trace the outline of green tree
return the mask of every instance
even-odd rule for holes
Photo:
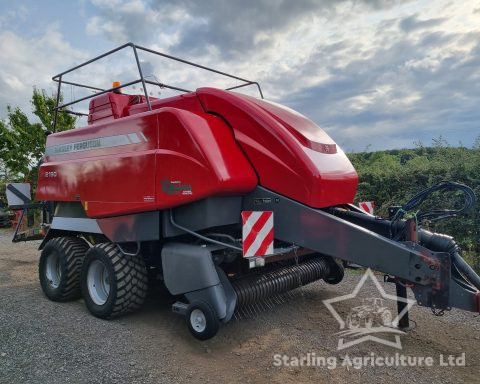
[[[56,105],[56,95],[48,96],[44,90],[40,91],[34,88],[31,102],[33,109],[33,113],[39,118],[44,130],[53,132],[54,128],[53,126],[54,120],[54,109]],[[57,121],[56,132],[68,130],[74,128],[76,120],[74,116],[65,112],[60,112],[57,116]],[[63,101],[62,95],[60,98],[60,105]]]
[[[394,205],[402,205],[417,193],[426,188],[444,180],[454,181],[466,184],[473,188],[478,198],[480,194],[480,136],[476,141],[471,149],[463,147],[452,147],[441,136],[433,141],[433,147],[426,147],[419,145],[413,149],[408,149],[385,151],[356,153],[348,154],[359,175],[359,185],[355,201],[375,200],[375,213],[384,217],[388,215],[388,207]],[[462,247],[464,257],[474,266],[480,270],[480,256],[477,251],[480,239],[480,207],[478,203],[476,208],[467,214],[453,219],[428,224],[431,230],[452,235]],[[463,202],[462,194],[457,193],[435,193],[419,208],[423,210],[460,208]]]
[[[6,121],[0,121],[0,161],[4,168],[0,172],[0,176],[9,181],[13,181],[22,180],[35,183],[38,165],[45,149],[45,139],[48,132],[53,130],[54,112],[56,101],[56,95],[48,96],[44,90],[39,90],[34,88],[31,101],[33,114],[39,119],[39,122],[31,122],[26,114],[19,107],[13,108],[7,105],[7,117]],[[58,113],[56,131],[62,131],[74,128],[76,118],[65,112]]]

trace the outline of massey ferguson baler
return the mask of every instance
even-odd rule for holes
[[[149,281],[162,280],[169,292],[179,298],[172,310],[185,315],[190,332],[200,340],[215,336],[220,322],[228,322],[236,311],[320,279],[333,285],[342,281],[345,264],[354,263],[385,273],[403,296],[407,287],[412,289],[419,304],[440,312],[455,307],[478,313],[480,302],[480,278],[462,259],[453,238],[415,227],[417,221],[402,218],[406,211],[415,207],[433,191],[459,189],[466,194],[466,210],[476,199],[469,188],[455,183],[442,183],[420,194],[392,214],[389,220],[367,214],[352,204],[357,189],[357,174],[345,154],[323,130],[295,111],[264,100],[259,84],[132,44],[127,44],[54,77],[60,94],[62,84],[93,89],[97,93],[56,107],[57,112],[66,111],[72,103],[89,99],[88,126],[48,135],[46,151],[40,168],[36,198],[50,214],[44,224],[47,231],[40,248],[39,277],[45,296],[57,302],[83,297],[90,312],[99,318],[112,318],[138,309],[144,302]],[[160,56],[234,79],[242,85],[228,89],[202,88],[193,91],[149,80],[143,75],[138,51]],[[139,75],[137,80],[105,90],[65,80],[71,72],[122,49],[133,49]],[[149,96],[147,85],[178,90],[182,95],[160,99]],[[231,89],[254,85],[259,89],[260,99],[243,95]],[[137,82],[143,89],[143,95],[125,95],[121,90]],[[436,211],[424,215],[431,219],[454,215],[462,211]]]

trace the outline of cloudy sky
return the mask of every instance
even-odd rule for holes
[[[372,0],[341,1],[329,0],[230,0],[83,0],[79,1],[53,0],[0,0],[0,117],[5,118],[7,104],[28,110],[33,85],[53,93],[52,75],[128,41],[192,60],[260,82],[266,98],[286,105],[306,115],[324,129],[347,151],[413,147],[415,142],[430,144],[432,139],[441,135],[454,145],[471,146],[480,132],[480,1],[406,1]],[[233,86],[183,67],[172,73],[172,65],[143,55],[141,59],[145,74],[162,82],[176,82],[189,89],[204,85]],[[134,69],[130,51],[81,71],[71,80],[88,81],[105,88],[114,80],[133,81]],[[84,94],[67,86],[63,91],[67,101]],[[163,90],[149,89],[153,96],[167,95]]]

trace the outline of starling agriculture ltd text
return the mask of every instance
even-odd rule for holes
[[[460,367],[465,366],[466,360],[465,353],[458,355],[448,355],[440,354],[436,357],[430,356],[412,356],[396,353],[393,355],[383,356],[377,355],[372,352],[370,355],[360,356],[349,356],[348,354],[342,357],[332,356],[317,356],[315,352],[310,352],[301,356],[292,356],[277,354],[273,355],[273,366],[278,367],[313,367],[326,368],[332,370],[338,367],[350,367],[356,369],[360,369],[366,367],[431,367],[435,366],[446,367]]]

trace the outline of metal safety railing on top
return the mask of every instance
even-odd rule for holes
[[[99,95],[114,91],[136,84],[141,82],[149,112],[152,110],[151,102],[147,90],[147,84],[153,85],[178,91],[188,93],[194,91],[146,79],[143,74],[140,61],[138,55],[138,51],[143,51],[211,72],[242,82],[242,84],[227,88],[224,90],[231,90],[252,85],[256,85],[261,98],[264,98],[262,90],[258,82],[249,80],[192,62],[170,55],[163,53],[131,43],[127,43],[85,62],[54,76],[52,80],[58,83],[54,119],[53,130],[56,131],[56,127],[58,115],[58,111],[74,104],[90,99]],[[124,49],[132,48],[140,78],[108,89],[104,89],[84,84],[68,81],[62,79],[65,75]],[[62,84],[85,88],[96,91],[94,94],[83,97],[70,102],[59,105]],[[81,116],[87,115],[82,113],[70,111],[65,112]]]

